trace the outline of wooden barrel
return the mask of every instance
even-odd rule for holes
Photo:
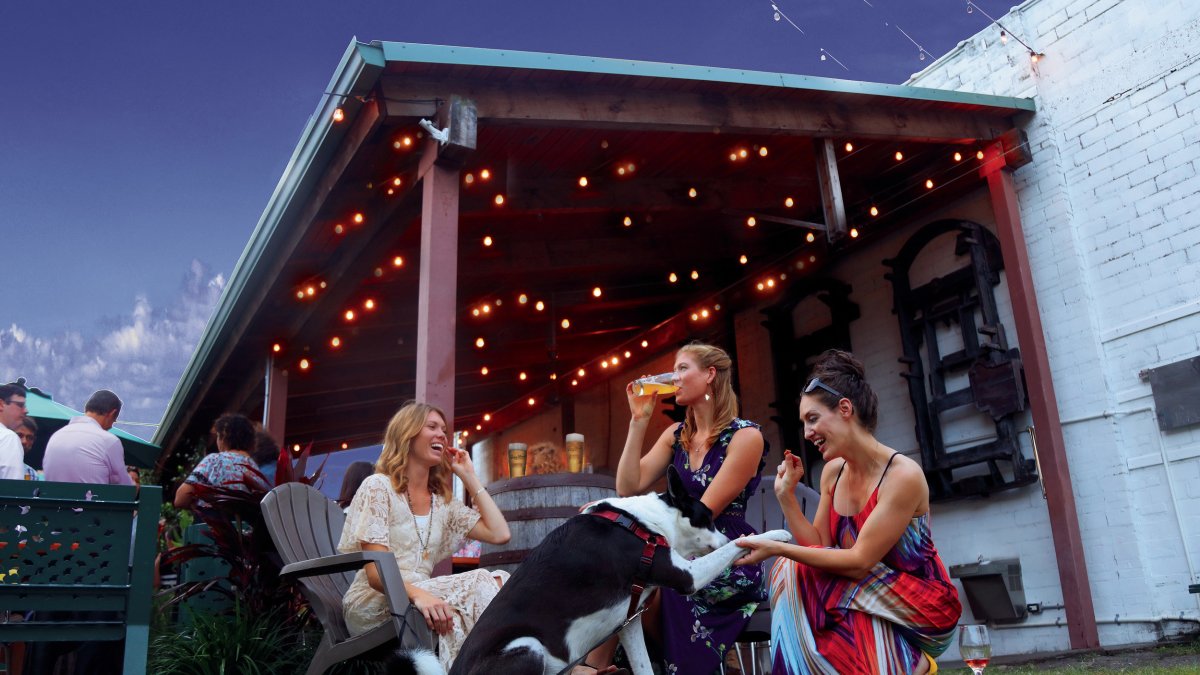
[[[479,566],[486,569],[513,572],[534,548],[553,530],[578,513],[582,505],[600,499],[616,496],[614,476],[596,474],[558,473],[505,479],[489,484],[488,490],[507,520],[512,536],[508,544],[501,546],[482,543]]]

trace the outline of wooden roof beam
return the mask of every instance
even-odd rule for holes
[[[954,110],[924,110],[909,113],[874,101],[862,105],[806,100],[798,96],[732,95],[644,89],[611,90],[536,82],[493,82],[384,75],[380,85],[387,114],[392,118],[412,119],[416,110],[410,100],[448,99],[457,94],[475,101],[480,124],[711,133],[785,134],[798,136],[872,138],[946,142],[964,142],[993,139],[1012,127],[1011,120],[977,112]]]

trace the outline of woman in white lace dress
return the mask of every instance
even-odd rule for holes
[[[374,474],[363,481],[351,503],[338,549],[344,553],[362,550],[393,551],[410,597],[438,638],[438,658],[447,670],[472,627],[508,576],[507,572],[478,570],[430,579],[434,564],[450,556],[465,536],[495,544],[505,544],[511,536],[503,515],[476,475],[468,452],[450,446],[444,413],[432,405],[409,402],[393,416],[386,430],[383,449]],[[360,634],[391,618],[374,563],[357,573],[342,602],[346,624],[352,634]],[[450,473],[459,477],[479,508],[478,513],[452,497]]]

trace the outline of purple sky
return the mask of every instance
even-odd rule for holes
[[[988,25],[981,13],[967,14],[965,0],[777,0],[778,7],[807,33],[774,19],[770,0],[613,0],[591,3],[545,0],[430,2],[373,1],[309,2],[38,1],[0,3],[0,221],[0,247],[18,278],[7,280],[0,294],[0,382],[21,374],[77,408],[95,387],[139,392],[126,417],[156,423],[218,293],[258,220],[296,142],[351,38],[516,49],[731,67],[897,83],[930,63],[889,21],[894,18],[927,52],[939,56]],[[1002,15],[1009,3],[977,0],[993,17]],[[850,69],[817,58],[824,47]]]

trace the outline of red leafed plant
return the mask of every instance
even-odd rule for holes
[[[178,603],[204,591],[213,591],[237,600],[251,615],[259,615],[283,607],[288,609],[282,615],[302,625],[308,622],[310,613],[297,585],[279,578],[281,561],[267,530],[259,503],[271,488],[291,482],[313,485],[323,472],[324,462],[310,475],[305,475],[311,448],[311,444],[303,449],[294,466],[285,447],[280,449],[273,486],[262,472],[252,468],[238,481],[221,485],[193,484],[196,519],[206,525],[210,542],[186,544],[170,548],[163,556],[163,565],[176,565],[203,557],[217,558],[226,564],[227,572],[224,577],[181,583],[169,603]]]

